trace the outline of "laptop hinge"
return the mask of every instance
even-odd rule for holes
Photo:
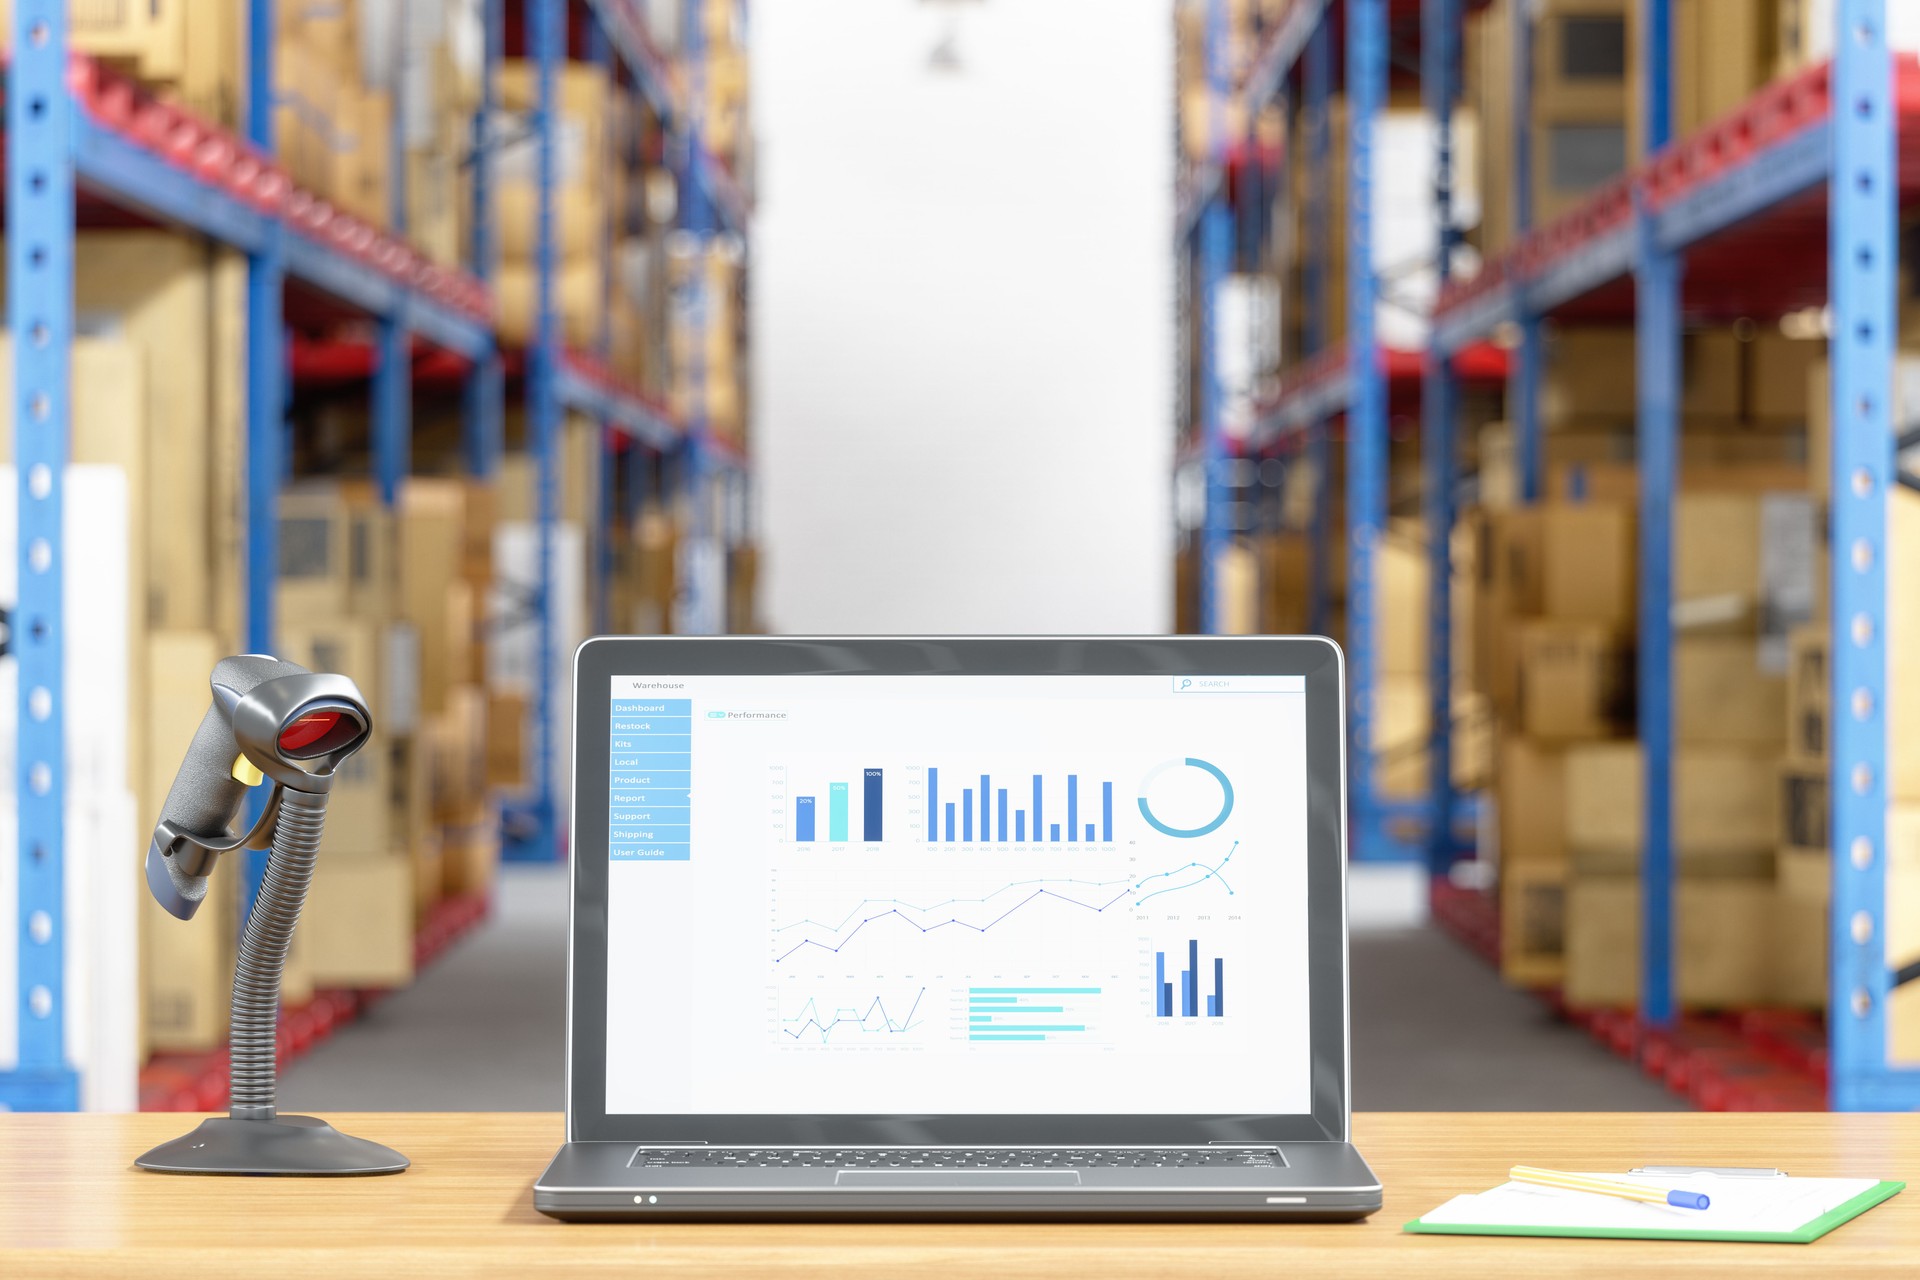
[[[1212,1140],[1205,1144],[1209,1146],[1248,1147],[1265,1149],[1280,1145],[1274,1140]]]
[[[641,1148],[678,1148],[710,1145],[706,1140],[688,1140],[655,1140],[639,1141],[633,1144]]]

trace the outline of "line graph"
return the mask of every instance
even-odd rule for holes
[[[898,920],[922,936],[944,930],[984,934],[1033,903],[1055,902],[1097,915],[1125,902],[1136,908],[1156,898],[1217,882],[1230,897],[1237,893],[1224,875],[1241,842],[1235,840],[1218,864],[1193,861],[1139,878],[1092,880],[1064,877],[1040,877],[1013,881],[979,897],[951,897],[923,905],[898,897],[874,897],[862,899],[835,921],[806,917],[774,928],[775,963],[780,963],[809,948],[837,954],[870,926]]]
[[[1196,861],[1179,868],[1146,877],[1135,885],[1133,892],[1137,894],[1151,882],[1187,874],[1199,870],[1200,876],[1182,884],[1161,887],[1136,898],[1136,905],[1143,905],[1157,896],[1199,886],[1210,880],[1217,880],[1230,896],[1235,896],[1235,892],[1222,873],[1236,851],[1240,842],[1235,840],[1225,857],[1217,864],[1210,867]]]
[[[776,950],[787,943],[786,935],[799,938],[774,958],[777,964],[808,947],[837,954],[869,925],[894,918],[925,934],[949,928],[985,933],[1031,903],[1048,899],[1098,914],[1125,900],[1133,890],[1125,887],[1108,894],[1113,887],[1130,885],[1130,879],[1091,881],[1068,878],[1037,878],[1013,882],[979,898],[952,898],[923,907],[897,898],[864,898],[835,924],[807,918],[775,928]],[[792,933],[809,927],[825,933],[829,942]],[[967,907],[982,908],[976,919],[962,919],[956,912]],[[1030,892],[997,902],[1002,896],[1024,888]],[[1074,886],[1071,891],[1052,890],[1049,885]]]
[[[905,1015],[896,1021],[887,1012],[883,997],[876,994],[863,1011],[856,1006],[837,1006],[828,1011],[822,1010],[818,997],[810,996],[793,1017],[782,1017],[781,1032],[791,1040],[811,1042],[816,1035],[820,1044],[828,1042],[836,1030],[845,1027],[869,1035],[903,1035],[922,1025],[924,1020],[916,1021],[915,1016],[926,993],[923,986],[915,995]]]

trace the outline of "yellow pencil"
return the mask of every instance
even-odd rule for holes
[[[1689,1209],[1703,1210],[1709,1207],[1710,1199],[1707,1195],[1689,1190],[1669,1190],[1628,1182],[1524,1166],[1515,1166],[1510,1169],[1510,1179],[1515,1182],[1604,1195]]]

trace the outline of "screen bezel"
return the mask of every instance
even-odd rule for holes
[[[568,954],[568,1137],[574,1141],[663,1141],[734,1145],[1173,1145],[1227,1141],[1347,1140],[1349,1079],[1346,866],[1344,660],[1337,644],[1318,637],[930,638],[595,637],[575,652],[570,944]],[[606,1113],[609,747],[612,679],[616,676],[955,675],[1301,675],[1307,699],[1310,1112],[1218,1114],[891,1114],[879,1115],[681,1114]]]

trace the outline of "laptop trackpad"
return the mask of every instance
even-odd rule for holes
[[[1078,1186],[1081,1180],[1077,1170],[990,1170],[888,1169],[884,1170],[841,1170],[836,1173],[836,1185],[850,1187],[903,1189],[919,1187],[934,1188],[1005,1188]]]

